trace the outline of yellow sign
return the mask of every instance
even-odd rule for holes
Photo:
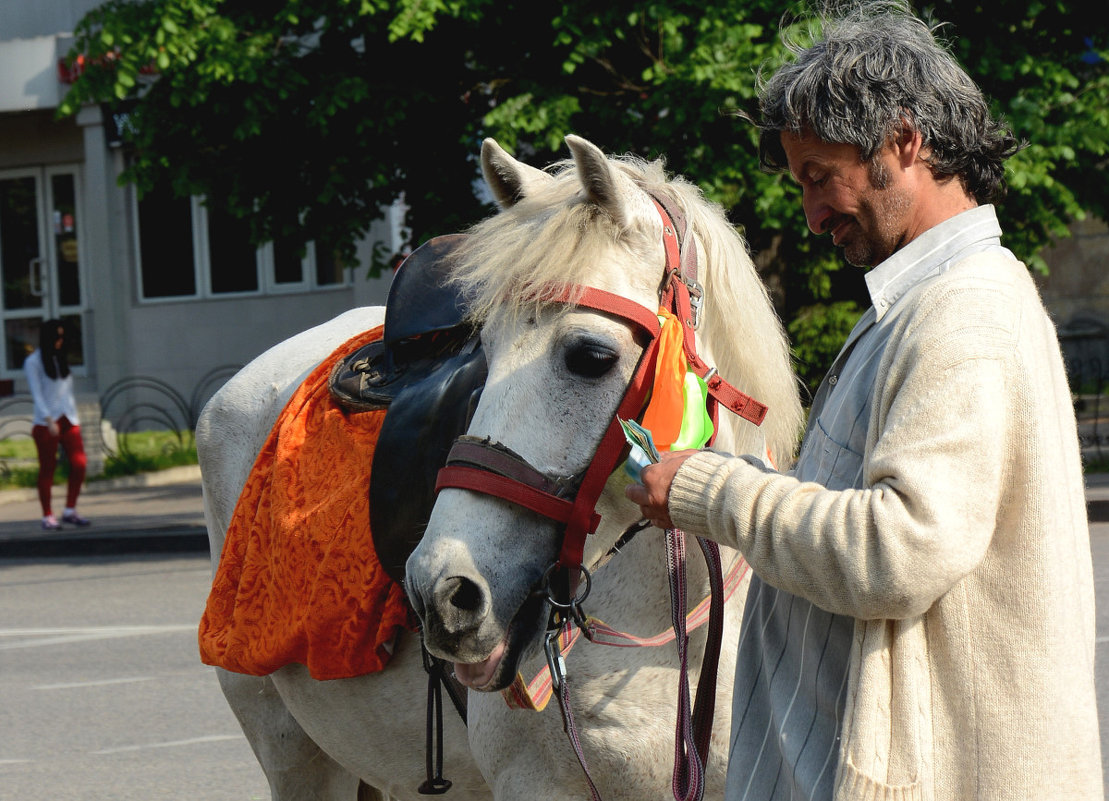
[[[76,238],[70,238],[59,241],[59,253],[61,257],[65,262],[74,263],[78,261],[78,246]]]

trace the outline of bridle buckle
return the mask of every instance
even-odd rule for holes
[[[690,304],[692,315],[692,325],[695,330],[699,328],[704,300],[704,291],[702,285],[696,281],[689,281],[682,279],[689,293]]]

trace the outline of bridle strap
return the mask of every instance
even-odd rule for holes
[[[651,198],[663,219],[663,241],[667,254],[667,272],[660,296],[660,305],[671,310],[681,322],[683,333],[683,350],[690,368],[705,381],[712,399],[742,418],[760,426],[768,411],[767,406],[743,393],[726,381],[698,355],[694,334],[699,323],[698,314],[694,309],[693,294],[700,305],[702,290],[698,281],[696,241],[686,234],[684,217],[662,196]],[[712,404],[710,412],[715,428],[719,420],[716,405]]]
[[[576,571],[584,561],[586,515],[592,512],[613,470],[623,459],[627,446],[620,419],[633,419],[639,416],[654,380],[656,357],[659,339],[655,337],[644,351],[617,411],[608,426],[594,456],[587,469],[575,500],[575,514],[567,526],[558,560],[562,567]]]
[[[553,479],[537,470],[508,448],[498,443],[464,435],[457,440],[449,452],[446,465],[437,475],[436,492],[446,488],[466,489],[501,498],[558,522],[566,524],[574,517],[575,503],[562,496],[573,493],[578,481]],[[588,533],[594,533],[601,517],[593,511],[586,525]]]
[[[502,476],[514,478],[545,493],[561,498],[571,498],[581,480],[575,476],[558,478],[549,476],[536,469],[517,453],[502,444],[493,442],[490,438],[480,438],[462,434],[455,442],[448,455],[447,464],[466,464],[479,467]]]
[[[608,291],[588,286],[561,285],[552,289],[551,294],[544,298],[554,303],[570,304],[576,307],[589,309],[606,314],[638,327],[643,332],[652,339],[657,338],[661,330],[657,310],[653,310],[635,301]]]

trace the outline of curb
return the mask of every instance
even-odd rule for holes
[[[29,538],[0,539],[0,559],[14,559],[181,553],[200,553],[209,554],[209,543],[207,531],[202,527],[168,527],[128,531],[98,531],[94,533],[66,533]]]
[[[55,532],[13,533],[7,530],[0,534],[0,559],[24,559],[167,553],[209,553],[209,544],[206,526],[192,521],[148,521],[145,525],[138,521],[122,521],[118,518],[106,526],[87,529],[65,528]],[[115,492],[166,486],[200,484],[200,469],[196,464],[112,479],[96,480],[86,483],[81,495],[100,496]],[[0,491],[0,505],[37,501],[37,489],[26,488]]]

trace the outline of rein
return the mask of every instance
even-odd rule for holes
[[[562,646],[563,633],[575,625],[589,639],[601,642],[610,630],[587,617],[579,606],[588,593],[590,574],[583,564],[586,536],[595,533],[601,519],[594,509],[612,472],[626,457],[626,444],[620,420],[640,417],[653,384],[661,329],[657,311],[606,290],[577,286],[553,287],[543,300],[596,311],[617,318],[649,338],[623,397],[588,467],[580,477],[553,478],[544,474],[501,444],[464,435],[455,442],[437,478],[436,492],[446,488],[470,490],[512,502],[565,526],[558,559],[548,570],[541,588],[551,608],[545,641],[550,686],[558,698],[566,730],[595,801],[600,799],[586,762],[573,717]],[[667,560],[672,601],[673,633],[680,661],[679,698],[673,789],[677,801],[700,800],[714,712],[716,675],[723,621],[724,585],[717,544],[697,539],[709,566],[711,594],[707,601],[709,630],[695,702],[690,711],[686,648],[688,644],[685,575],[685,534],[678,529],[666,531]],[[677,317],[683,329],[683,351],[690,370],[704,380],[710,394],[706,406],[716,429],[719,404],[758,426],[764,419],[768,408],[728,383],[696,353],[695,335],[704,298],[697,276],[697,254],[693,237],[687,237],[684,250],[678,236],[685,233],[684,220],[660,197],[651,198],[662,220],[666,265],[659,295],[659,306]],[[583,577],[586,591],[576,595]]]

